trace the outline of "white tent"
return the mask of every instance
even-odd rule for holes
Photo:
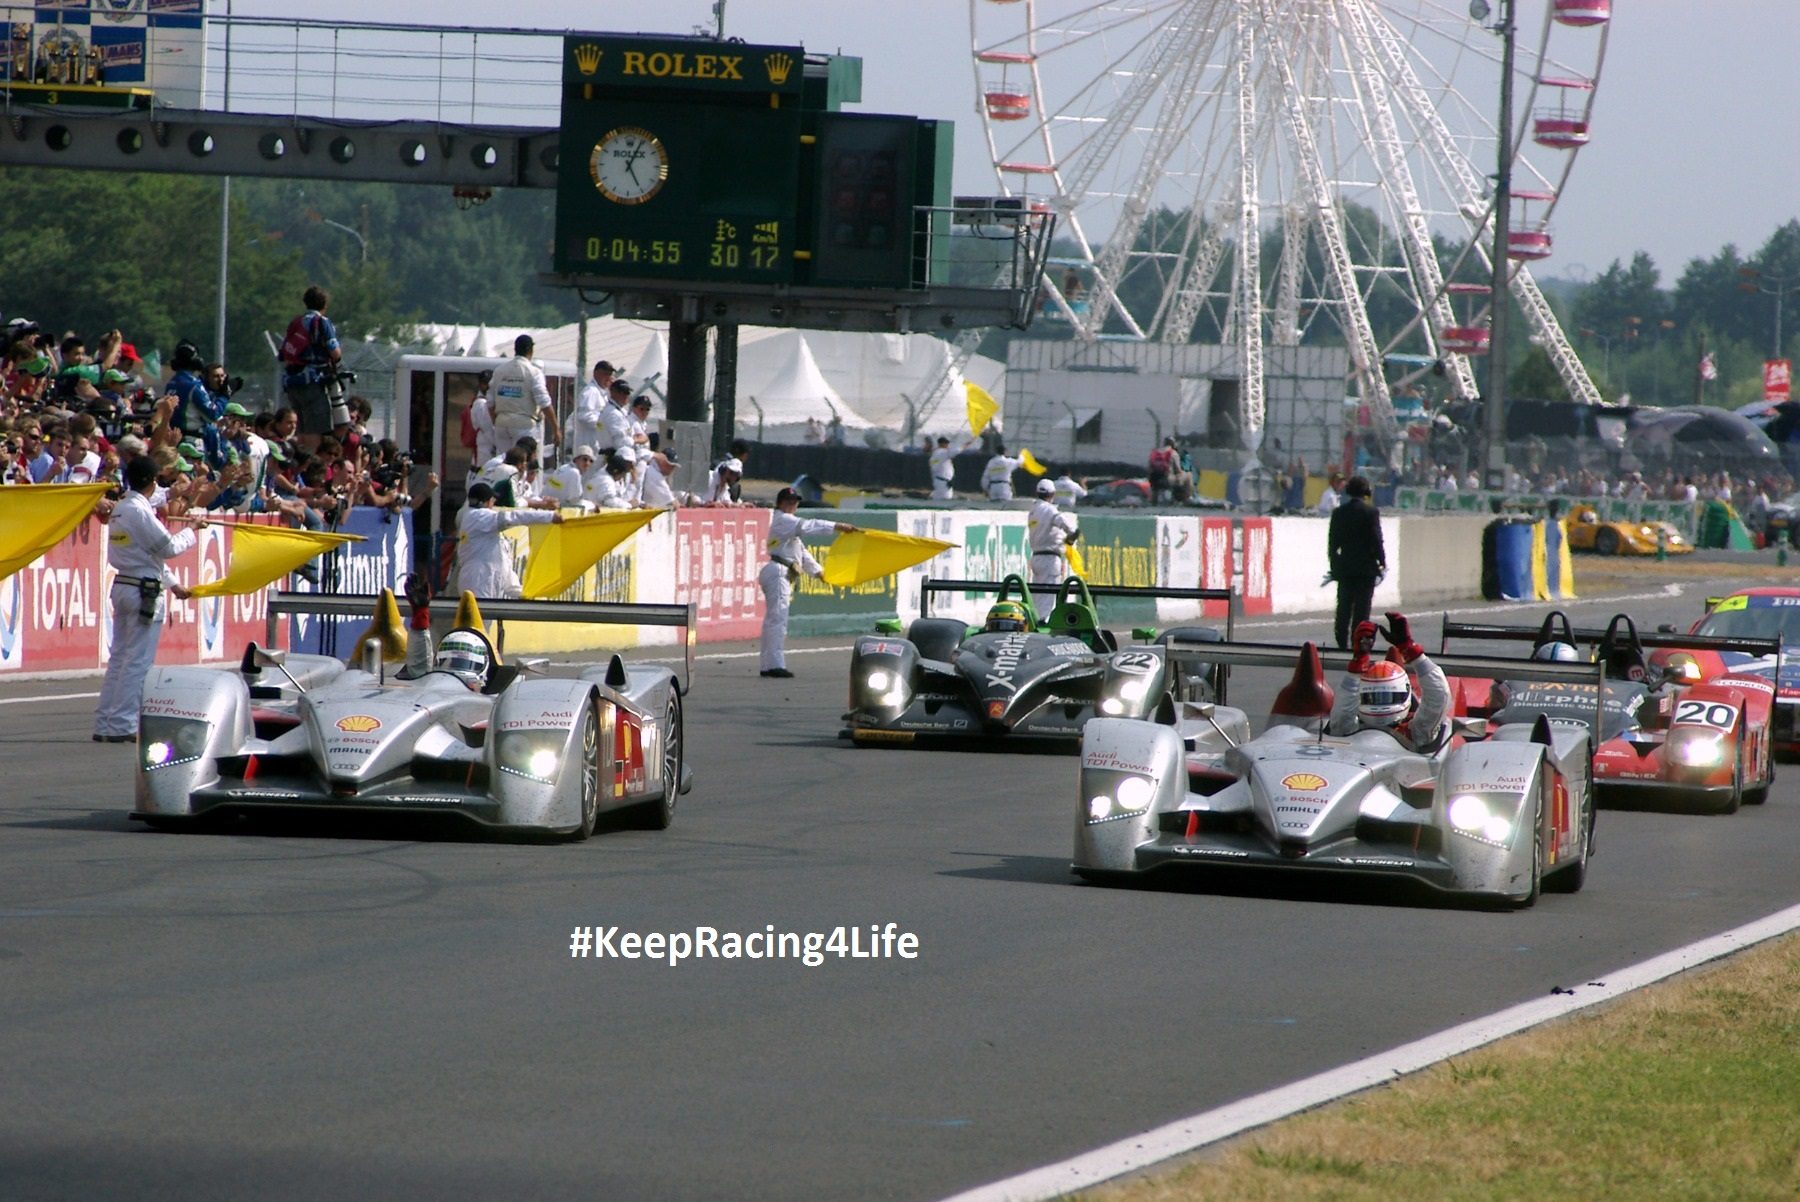
[[[853,410],[821,372],[805,334],[791,330],[757,343],[758,354],[740,359],[737,416],[737,431],[760,441],[799,442],[807,440],[809,418],[822,430],[835,420],[847,431],[871,429],[875,426]]]
[[[652,330],[650,339],[629,370],[623,374],[636,393],[647,390],[658,399],[666,398],[668,367],[667,348],[662,331]]]

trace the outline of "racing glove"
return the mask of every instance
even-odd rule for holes
[[[431,623],[429,604],[431,596],[429,582],[423,574],[413,573],[406,576],[403,582],[404,594],[411,609],[410,628],[414,630],[429,630]]]
[[[1389,624],[1384,633],[1389,644],[1398,649],[1404,662],[1410,663],[1424,653],[1422,646],[1414,640],[1411,634],[1409,619],[1399,612],[1389,611],[1385,615]]]
[[[1366,620],[1358,623],[1354,630],[1352,638],[1352,648],[1355,654],[1347,667],[1348,672],[1359,675],[1370,666],[1372,652],[1379,629],[1375,623]]]

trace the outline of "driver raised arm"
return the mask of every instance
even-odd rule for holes
[[[1430,755],[1446,743],[1451,733],[1452,694],[1446,677],[1412,637],[1406,616],[1389,610],[1385,629],[1367,621],[1358,624],[1353,635],[1354,656],[1339,687],[1328,730],[1331,735],[1342,736],[1370,729],[1385,730],[1409,750]],[[1384,635],[1388,643],[1399,651],[1404,666],[1371,657],[1376,634]],[[1408,675],[1409,671],[1417,682],[1417,691]]]

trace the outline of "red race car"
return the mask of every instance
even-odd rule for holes
[[[1691,635],[1776,640],[1783,646],[1800,646],[1800,587],[1758,587],[1706,599],[1707,614],[1692,626]],[[1756,676],[1774,683],[1776,694],[1771,738],[1777,755],[1800,756],[1800,660],[1782,655],[1758,655],[1746,652],[1716,651],[1689,645],[1693,640],[1684,640],[1681,647],[1697,662],[1704,680],[1726,674]],[[1652,655],[1653,666],[1680,652],[1660,650]],[[1674,634],[1674,627],[1662,627],[1660,633]]]
[[[1741,802],[1759,803],[1767,798],[1775,773],[1770,725],[1776,690],[1768,677],[1726,670],[1707,673],[1700,656],[1781,656],[1779,639],[1667,634],[1640,635],[1630,617],[1617,614],[1604,630],[1573,628],[1562,612],[1552,612],[1539,627],[1444,623],[1444,638],[1532,641],[1534,657],[1549,660],[1584,658],[1582,644],[1606,667],[1602,686],[1517,682],[1504,685],[1466,678],[1453,681],[1458,712],[1506,724],[1546,718],[1588,726],[1597,735],[1593,769],[1597,797],[1629,805],[1696,807],[1708,812],[1733,813]],[[1668,651],[1655,663],[1645,656],[1646,647]]]

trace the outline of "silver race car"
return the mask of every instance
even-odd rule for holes
[[[1179,700],[1209,696],[1208,667],[1198,662],[1174,672],[1163,653],[1167,640],[1176,636],[1197,643],[1222,637],[1210,627],[1185,627],[1162,634],[1162,641],[1121,646],[1117,635],[1101,626],[1094,602],[1096,597],[1230,601],[1229,590],[1090,586],[1075,576],[1063,582],[1051,611],[1038,616],[1025,580],[1014,574],[999,582],[927,580],[922,588],[921,615],[900,638],[897,624],[887,633],[859,638],[854,646],[850,676],[850,705],[842,735],[859,744],[934,742],[1074,743],[1089,720],[1101,714],[1173,722]],[[930,616],[933,595],[956,592],[997,595],[987,626],[971,628],[961,620]],[[1139,637],[1156,638],[1155,630],[1139,629]]]
[[[1456,718],[1446,747],[1432,755],[1414,754],[1385,731],[1371,730],[1340,738],[1324,734],[1333,696],[1322,675],[1325,663],[1342,670],[1348,653],[1254,644],[1176,645],[1167,654],[1219,664],[1293,667],[1294,679],[1278,698],[1267,729],[1253,738],[1248,714],[1220,703],[1183,703],[1177,726],[1102,717],[1087,725],[1083,738],[1072,869],[1087,880],[1118,881],[1165,870],[1199,872],[1227,867],[1408,878],[1444,892],[1527,907],[1546,888],[1574,891],[1583,883],[1594,836],[1590,734],[1585,724],[1540,722],[1489,732],[1483,719]],[[1443,671],[1496,679],[1523,677],[1601,684],[1603,665],[1434,656]]]
[[[519,665],[500,662],[478,621],[446,634],[436,659],[419,653],[414,631],[410,679],[387,673],[379,649],[407,644],[408,635],[381,627],[380,617],[361,643],[373,650],[354,668],[333,657],[248,648],[239,671],[186,667],[155,668],[147,679],[141,708],[135,818],[157,828],[182,828],[244,812],[308,810],[373,814],[452,814],[484,827],[587,838],[603,811],[620,810],[647,828],[666,829],[693,776],[684,759],[682,699],[692,670],[678,678],[668,666],[627,664],[617,656],[570,677],[522,674]],[[551,602],[489,602],[485,619],[679,626],[691,634],[692,607]],[[367,614],[377,597],[280,594],[271,601],[271,613]],[[453,645],[470,649],[465,660],[449,654]],[[455,603],[438,601],[433,609],[447,613]],[[398,619],[390,599],[379,609]]]

